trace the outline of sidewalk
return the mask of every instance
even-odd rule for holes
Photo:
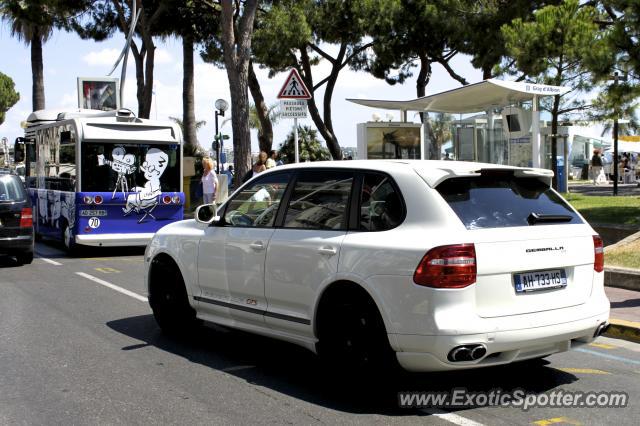
[[[612,287],[605,287],[605,291],[611,303],[610,320],[611,326],[605,334],[608,337],[618,338],[635,342],[640,344],[640,292]]]

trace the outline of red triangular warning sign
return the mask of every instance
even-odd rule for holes
[[[280,91],[277,97],[279,99],[308,99],[312,98],[312,97],[299,74],[295,68],[291,70],[291,71]]]

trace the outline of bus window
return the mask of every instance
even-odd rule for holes
[[[87,142],[81,144],[81,192],[88,192],[135,192],[137,188],[143,188],[151,182],[153,186],[164,192],[180,192],[180,150],[178,144],[145,144],[99,143]]]

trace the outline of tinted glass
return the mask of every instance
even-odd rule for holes
[[[347,207],[353,181],[353,173],[337,171],[302,171],[298,177],[287,210],[284,227],[291,228],[337,230],[346,229],[347,220],[346,219]]]
[[[582,223],[581,219],[577,216],[560,196],[555,193],[545,184],[534,178],[516,178],[511,173],[498,176],[485,176],[465,178],[455,178],[446,180],[436,188],[468,229],[528,226],[532,224],[530,218],[531,214],[550,217],[561,216],[562,220],[539,222],[539,224],[555,224]]]
[[[391,182],[388,176],[380,174],[365,174],[363,181],[360,209],[360,229],[370,231],[383,231],[396,227],[401,221],[404,215],[403,206],[401,199]]]
[[[127,144],[99,143],[82,143],[81,190],[89,192],[97,191],[108,192],[116,190],[121,191],[134,191],[136,187],[144,187],[147,182],[156,180],[162,192],[176,192],[180,190],[180,147],[176,144]]]
[[[259,179],[243,189],[230,200],[226,204],[224,219],[226,225],[246,227],[271,227],[274,223],[278,208],[285,191],[291,175],[290,173],[277,173],[275,174],[269,174]]]
[[[26,194],[23,185],[22,181],[16,176],[9,175],[0,176],[0,202],[7,202],[24,201],[26,198]]]

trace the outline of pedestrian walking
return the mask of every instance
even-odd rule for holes
[[[203,175],[201,180],[203,189],[203,200],[204,204],[211,204],[214,202],[217,185],[217,177],[214,170],[214,163],[212,159],[206,156],[202,161],[204,170]]]
[[[591,159],[591,168],[593,183],[595,185],[606,182],[606,178],[603,172],[603,164],[602,159],[600,156],[600,152],[598,149],[594,149],[592,158]]]

